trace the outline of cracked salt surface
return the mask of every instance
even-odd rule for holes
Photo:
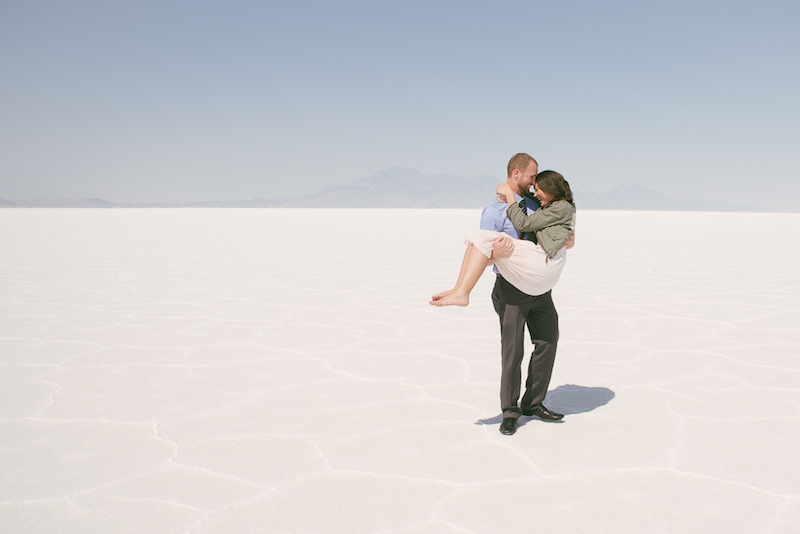
[[[12,533],[235,533],[451,534],[503,532],[647,532],[794,533],[800,531],[800,300],[800,214],[581,212],[576,245],[553,296],[561,318],[561,341],[547,405],[567,415],[563,424],[547,424],[524,416],[514,437],[499,435],[499,327],[489,299],[493,275],[483,276],[467,309],[430,308],[428,295],[453,285],[463,251],[463,237],[477,226],[478,210],[124,210],[8,209],[0,213],[0,531]]]

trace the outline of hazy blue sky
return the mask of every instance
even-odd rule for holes
[[[0,14],[0,197],[12,199],[40,196],[99,197],[111,201],[229,200],[306,194],[401,164],[428,174],[503,175],[508,157],[518,151],[530,152],[544,168],[560,170],[578,191],[603,191],[620,184],[637,183],[676,198],[702,198],[800,210],[797,162],[800,140],[800,2],[484,1],[366,2],[57,1],[2,0]]]

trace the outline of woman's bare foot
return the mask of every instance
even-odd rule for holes
[[[469,295],[461,295],[455,294],[451,291],[447,292],[449,294],[438,299],[431,301],[430,304],[432,305],[441,307],[454,305],[459,306],[467,306],[469,303]]]
[[[437,301],[451,294],[454,290],[452,288],[451,290],[445,291],[437,294],[432,297],[432,301]]]

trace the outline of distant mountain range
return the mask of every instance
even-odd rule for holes
[[[120,207],[120,205],[114,204],[98,198],[87,199],[51,198],[43,197],[41,198],[11,201],[0,198],[0,208],[7,207],[42,207],[65,208],[107,208]]]
[[[576,205],[583,209],[677,211],[742,212],[769,212],[773,210],[754,205],[725,203],[696,199],[675,199],[667,197],[657,192],[635,184],[619,186],[603,193],[574,191]]]
[[[411,169],[400,167],[394,167],[385,171],[380,171],[371,177],[363,178],[349,184],[334,186],[307,196],[273,200],[256,199],[275,207],[325,207],[358,208],[482,208],[493,195],[498,179],[491,176],[486,176],[469,179],[453,175],[438,175],[430,176]]]
[[[426,175],[408,168],[394,167],[348,184],[334,186],[306,196],[277,199],[257,198],[245,201],[148,203],[112,203],[96,198],[91,199],[43,198],[11,201],[0,198],[0,207],[127,208],[138,207],[241,207],[293,208],[319,207],[332,208],[482,208],[492,198],[498,177],[484,176],[469,179],[453,175]],[[723,203],[696,199],[674,199],[638,185],[623,185],[602,193],[574,191],[576,205],[581,209],[614,210],[711,211],[750,211],[762,212],[773,211],[759,206]]]

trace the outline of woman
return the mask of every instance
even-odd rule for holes
[[[534,195],[542,207],[529,216],[518,206],[513,192],[506,182],[497,186],[498,198],[504,198],[508,206],[507,215],[519,233],[535,232],[537,243],[527,240],[516,240],[511,256],[496,260],[495,265],[502,276],[519,290],[529,295],[542,295],[554,287],[559,278],[566,259],[566,250],[564,246],[574,229],[575,206],[569,183],[556,171],[543,171],[536,176]],[[430,304],[437,306],[468,306],[469,294],[490,262],[493,242],[499,237],[510,237],[506,233],[480,230],[468,238],[469,242],[456,285],[453,289],[433,296]]]

